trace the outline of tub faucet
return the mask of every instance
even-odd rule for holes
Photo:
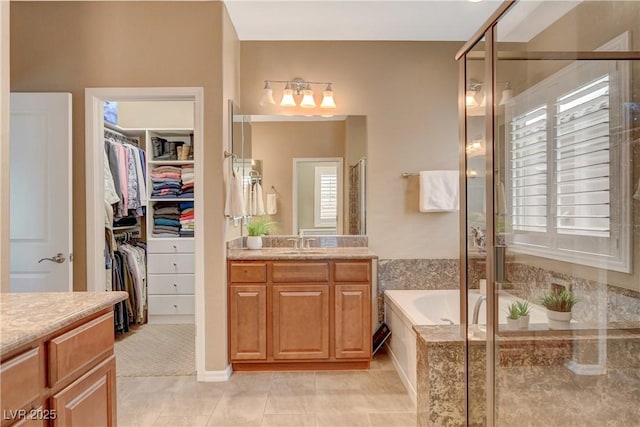
[[[476,302],[475,302],[473,314],[472,323],[473,324],[477,325],[479,320],[479,314],[482,303],[486,301],[486,296],[484,295],[480,295]]]

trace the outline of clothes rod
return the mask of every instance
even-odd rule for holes
[[[404,172],[403,174],[402,172],[402,177],[405,178],[416,176],[418,176],[421,174],[417,173],[410,173]]]

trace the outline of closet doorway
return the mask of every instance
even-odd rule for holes
[[[198,212],[202,205],[202,191],[197,189],[202,182],[203,124],[203,88],[89,88],[85,90],[87,233],[87,291],[109,291],[115,289],[114,275],[105,274],[105,268],[128,264],[141,254],[147,260],[137,271],[139,277],[127,284],[128,290],[136,296],[122,311],[145,325],[134,335],[123,340],[132,342],[136,335],[151,335],[147,338],[155,342],[183,327],[191,327],[195,342],[195,369],[198,380],[204,380],[204,323],[203,242],[201,235],[204,226],[203,215]],[[118,143],[125,145],[130,157],[136,159],[135,167],[120,169],[120,176],[127,174],[144,178],[132,184],[118,178],[117,166],[109,163],[109,147],[117,148],[114,158],[124,149]],[[113,209],[114,217],[128,220],[118,223],[107,220],[119,240],[105,238],[105,220]],[[112,255],[108,241],[125,248],[105,263],[105,246]],[[129,119],[132,107],[136,108],[136,123],[125,123],[125,107]],[[121,120],[114,119],[119,109],[110,110],[113,103],[122,107]],[[154,108],[160,106],[160,110],[171,111],[163,120]],[[114,177],[114,187],[106,183],[109,169]],[[134,189],[136,196],[126,195],[123,188]],[[153,358],[154,351],[137,342]],[[135,267],[130,272],[132,277],[136,272]],[[119,198],[109,209],[105,208]],[[137,169],[137,173],[126,171]]]

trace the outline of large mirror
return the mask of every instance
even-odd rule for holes
[[[266,214],[273,223],[272,234],[298,234],[300,229],[307,235],[366,234],[366,167],[367,141],[365,116],[285,116],[245,115],[234,126],[234,133],[242,132],[242,155],[236,163],[237,170],[242,168],[245,175],[245,198],[248,215]],[[257,184],[262,192],[262,202],[257,201]]]

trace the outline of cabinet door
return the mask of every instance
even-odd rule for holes
[[[117,422],[116,413],[115,370],[115,356],[111,356],[92,370],[70,385],[54,395],[51,399],[51,409],[55,411],[57,418],[53,421],[53,426],[64,426],[85,425],[95,427],[108,427],[115,426]]]
[[[229,348],[231,360],[261,360],[266,359],[267,318],[266,311],[266,285],[259,285],[255,286],[229,286]]]
[[[273,288],[273,359],[327,359],[329,355],[329,289],[327,285],[292,285],[288,286],[276,285]]]
[[[370,358],[372,349],[371,336],[371,285],[346,285],[336,284],[335,289],[335,354],[337,359],[358,358]]]

